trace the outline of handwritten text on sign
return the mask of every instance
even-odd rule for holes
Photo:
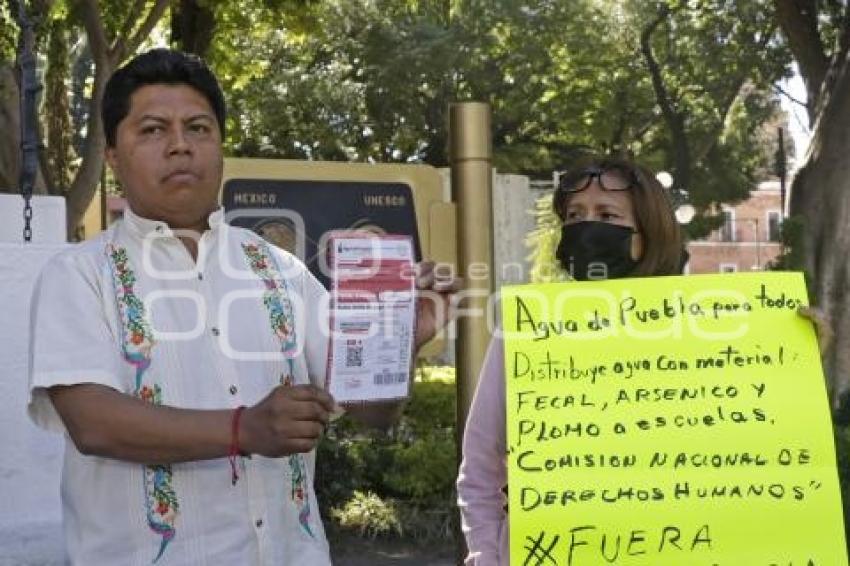
[[[506,380],[511,550],[512,565],[575,566],[610,564],[625,566],[844,566],[848,565],[830,417],[813,325],[795,312],[807,301],[802,275],[789,273],[762,273],[737,275],[675,277],[508,287],[502,293]]]

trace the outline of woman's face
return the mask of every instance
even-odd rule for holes
[[[627,227],[638,230],[637,220],[634,211],[632,190],[612,191],[603,189],[598,183],[598,179],[594,179],[586,189],[572,194],[569,198],[565,199],[564,208],[561,212],[565,224],[572,224],[585,221],[598,221]],[[632,236],[632,247],[631,251],[632,259],[639,260],[643,252],[642,234],[638,231]]]

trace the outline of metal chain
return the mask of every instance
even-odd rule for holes
[[[23,235],[24,242],[30,243],[32,239],[32,230],[31,223],[33,216],[33,209],[31,203],[31,194],[25,194],[24,197],[25,202],[23,212],[23,218],[24,222]]]
[[[18,21],[20,29],[19,46],[20,78],[21,97],[20,106],[21,140],[21,167],[19,182],[22,196],[24,200],[23,221],[24,219],[23,236],[24,242],[29,243],[32,239],[32,228],[33,210],[31,202],[38,166],[38,151],[36,97],[40,88],[36,74],[35,40],[33,22],[28,18],[24,0],[18,0]]]

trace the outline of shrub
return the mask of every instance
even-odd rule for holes
[[[554,212],[552,205],[553,192],[550,192],[538,198],[535,204],[535,209],[533,213],[535,217],[535,228],[526,238],[525,245],[529,252],[528,258],[531,264],[529,277],[531,282],[539,283],[565,281],[570,279],[569,275],[556,260],[555,253],[561,234],[561,221]]]
[[[402,527],[394,503],[390,501],[385,501],[373,493],[368,492],[354,491],[352,497],[341,509],[331,509],[331,515],[342,527],[354,529],[362,536],[374,538],[380,535],[395,534],[402,535]]]
[[[400,525],[404,525],[405,534],[415,539],[427,539],[451,535],[455,520],[455,483],[457,464],[455,441],[455,397],[454,367],[424,367],[417,370],[412,395],[398,423],[386,431],[368,429],[345,417],[331,424],[317,451],[316,489],[323,516],[332,518],[340,527],[354,529],[370,536],[402,534],[401,527],[395,528],[389,514]]]

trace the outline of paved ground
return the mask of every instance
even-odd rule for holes
[[[454,541],[436,542],[425,545],[404,541],[382,539],[374,540],[362,539],[352,535],[338,534],[331,534],[330,539],[334,566],[454,566],[456,553]]]

